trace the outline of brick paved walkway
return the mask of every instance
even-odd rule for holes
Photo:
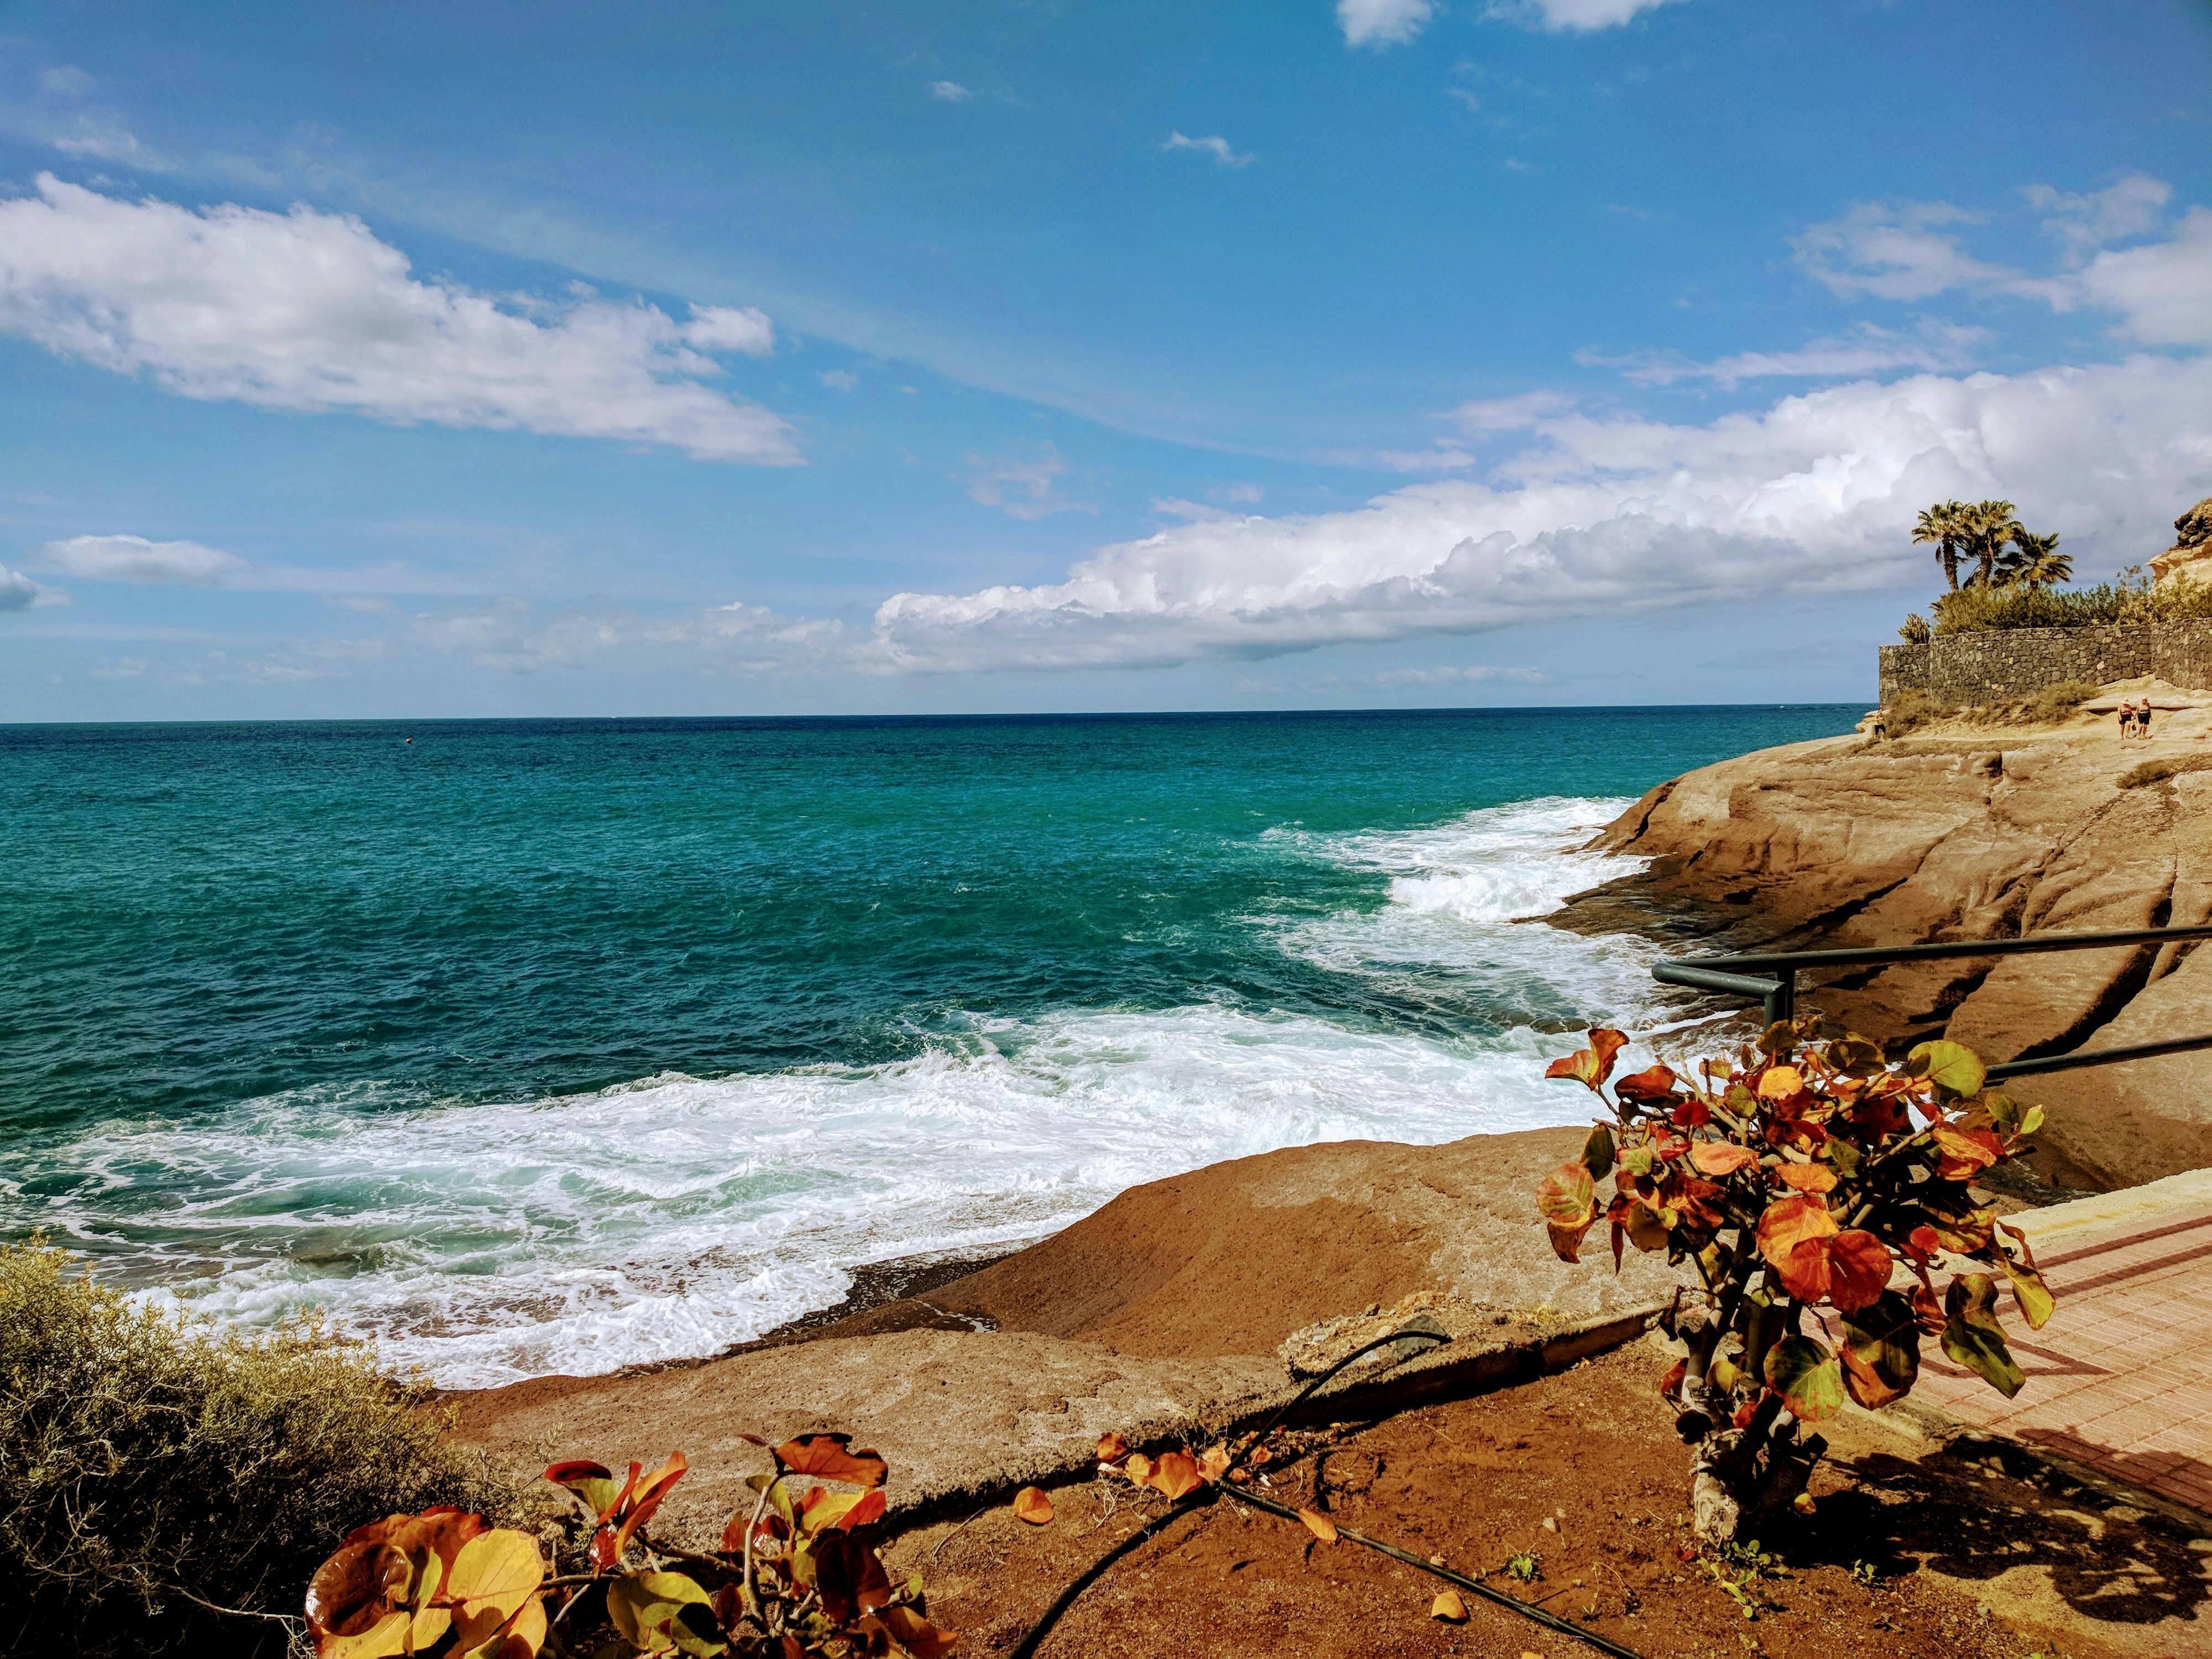
[[[2004,1435],[2212,1515],[2212,1371],[2204,1346],[2212,1332],[2212,1170],[2197,1170],[2142,1187],[2007,1218],[2027,1231],[2058,1306],[2042,1332],[2029,1333],[2006,1295],[2000,1297],[2008,1345],[2028,1380],[2009,1402],[1978,1376],[1953,1366],[1933,1340],[1924,1345],[1920,1379],[1911,1399],[1963,1424]]]

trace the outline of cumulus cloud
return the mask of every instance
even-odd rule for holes
[[[1833,379],[1863,376],[1899,369],[1954,371],[1972,366],[1978,348],[1990,337],[1988,330],[1930,323],[1907,335],[1865,323],[1850,335],[1813,341],[1793,351],[1739,353],[1701,363],[1676,353],[1613,358],[1595,352],[1577,352],[1575,360],[1586,366],[1619,368],[1632,384],[1665,386],[1685,380],[1704,380],[1727,390],[1756,379]]]
[[[1554,32],[1589,33],[1627,23],[1644,12],[1670,2],[1667,0],[1502,0],[1490,8],[1489,15]]]
[[[53,96],[67,98],[81,97],[89,91],[94,84],[92,76],[82,69],[72,65],[56,65],[40,71],[37,78],[40,91]]]
[[[1161,147],[1167,151],[1185,150],[1199,152],[1211,156],[1218,167],[1238,168],[1249,165],[1257,158],[1251,153],[1237,153],[1224,137],[1219,135],[1192,138],[1176,130]]]
[[[252,567],[235,555],[187,540],[157,542],[135,535],[83,535],[46,543],[37,552],[40,567],[82,579],[158,586],[218,586],[248,574]]]
[[[1431,21],[1435,9],[1432,0],[1338,0],[1337,16],[1347,46],[1380,48],[1411,42]]]
[[[703,307],[682,325],[655,307],[581,296],[555,304],[499,301],[451,283],[415,278],[407,258],[354,218],[298,207],[283,215],[229,205],[198,211],[156,200],[124,201],[40,174],[35,197],[0,202],[0,327],[60,354],[127,375],[144,374],[175,395],[304,411],[353,413],[386,422],[512,429],[668,447],[704,460],[790,465],[800,459],[789,428],[776,415],[700,383],[722,372],[708,351],[763,351],[773,341],[767,318],[750,309]]]
[[[928,89],[932,97],[939,100],[955,103],[966,101],[973,96],[972,91],[962,84],[948,80],[938,80],[929,83]]]
[[[850,392],[859,386],[859,376],[854,371],[839,369],[818,372],[817,378],[823,386],[833,390]]]
[[[1071,501],[1059,492],[1059,481],[1071,471],[1071,465],[1049,442],[1034,458],[969,456],[965,481],[969,498],[981,505],[997,507],[1016,519],[1034,520],[1066,511],[1097,512],[1097,504]]]
[[[1206,658],[1259,658],[1337,642],[1480,631],[1524,621],[1883,586],[1918,577],[1925,554],[1905,539],[1914,511],[1932,498],[2008,496],[2081,544],[2130,556],[2157,546],[2173,506],[2212,487],[2212,360],[2142,356],[2117,365],[1838,386],[1697,426],[1522,404],[1533,441],[1486,479],[1413,484],[1346,513],[1194,520],[1099,550],[1054,584],[948,595],[897,593],[879,606],[866,662],[890,672],[1165,665]],[[1492,427],[1506,416],[1493,404],[1474,418]]]
[[[38,600],[40,586],[23,574],[0,564],[0,613],[27,610]]]

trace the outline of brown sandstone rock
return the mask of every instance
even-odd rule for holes
[[[1873,744],[1851,738],[1784,746],[1700,769],[1650,793],[1595,844],[1652,860],[1644,871],[1577,901],[1561,921],[1574,927],[1577,908],[1616,918],[1625,896],[1698,906],[1713,921],[1717,949],[1899,944],[2199,923],[2212,914],[2212,774],[2191,773],[2129,788],[2120,781],[2142,759],[2196,753],[2212,721],[2198,710],[2173,715],[2154,744],[2124,744],[2102,727],[2033,738]],[[1807,1001],[1870,1036],[1899,1043],[1947,1034],[1996,1060],[2212,1031],[2212,968],[2188,972],[2196,957],[2169,947],[1950,961],[1835,973],[1803,981]],[[2047,1140],[2055,1173],[2100,1184],[2143,1181],[2212,1161],[2212,1053],[2062,1074],[2021,1084],[2017,1091],[2055,1108]]]

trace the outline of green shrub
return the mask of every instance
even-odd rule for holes
[[[2092,683],[2082,681],[2066,681],[2043,688],[2030,702],[2029,712],[2035,717],[2045,720],[2055,720],[2072,712],[2097,694],[2101,688]]]
[[[202,1321],[148,1309],[68,1272],[70,1257],[38,1242],[0,1247],[0,1462],[9,1477],[0,1492],[0,1652],[104,1654],[177,1652],[282,1653],[297,1624],[214,1612],[215,1607],[297,1616],[307,1577],[346,1532],[367,1520],[445,1503],[498,1513],[514,1501],[480,1462],[453,1447],[422,1399],[379,1374],[363,1349],[309,1322],[258,1340],[220,1332]]]
[[[1899,636],[1905,643],[1917,645],[1928,643],[1932,636],[1932,629],[1927,619],[1917,611],[1910,614],[1898,629]]]
[[[2137,788],[2164,781],[2180,775],[2212,769],[2212,755],[2200,754],[2163,757],[2142,763],[2132,768],[2118,779],[2118,787],[2124,789]]]
[[[1953,712],[1937,702],[1924,690],[1915,688],[1902,690],[1881,712],[1887,735],[1893,738],[1901,737]]]
[[[2138,568],[2132,568],[2112,581],[2086,588],[2064,591],[2017,584],[1990,587],[1971,586],[1942,595],[1933,604],[1936,636],[1997,629],[2136,625],[2212,616],[2212,581],[2177,582],[2154,587]]]

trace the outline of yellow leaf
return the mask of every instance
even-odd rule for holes
[[[533,1596],[512,1615],[502,1615],[495,1607],[487,1606],[477,1613],[455,1622],[453,1659],[518,1659],[519,1655],[535,1656],[544,1644],[549,1629],[543,1598]]]
[[[404,1610],[388,1613],[367,1630],[349,1637],[324,1637],[318,1651],[323,1659],[382,1659],[404,1653],[408,1646],[409,1630],[413,1617]]]
[[[1787,1098],[1802,1091],[1804,1086],[1802,1074],[1797,1067],[1785,1066],[1770,1066],[1762,1075],[1757,1091],[1760,1097],[1770,1101]]]
[[[1431,1619],[1451,1623],[1464,1623],[1469,1616],[1465,1601],[1455,1590],[1448,1589],[1439,1593],[1431,1604]]]
[[[1133,1481],[1139,1485],[1148,1484],[1152,1468],[1152,1460],[1145,1454],[1134,1453],[1128,1455],[1122,1466],[1125,1472]]]
[[[1041,1526],[1048,1524],[1054,1519],[1054,1509],[1048,1496],[1040,1489],[1032,1485],[1021,1489],[1013,1499],[1012,1510],[1017,1518],[1031,1525]]]
[[[544,1582],[544,1565],[536,1540],[529,1535],[512,1529],[496,1529],[477,1534],[462,1547],[447,1577],[447,1598],[460,1604],[465,1619],[489,1607],[495,1607],[502,1620],[517,1610]]]
[[[1340,1540],[1337,1527],[1328,1517],[1309,1508],[1301,1508],[1298,1511],[1298,1518],[1313,1535],[1322,1543],[1333,1545]]]

